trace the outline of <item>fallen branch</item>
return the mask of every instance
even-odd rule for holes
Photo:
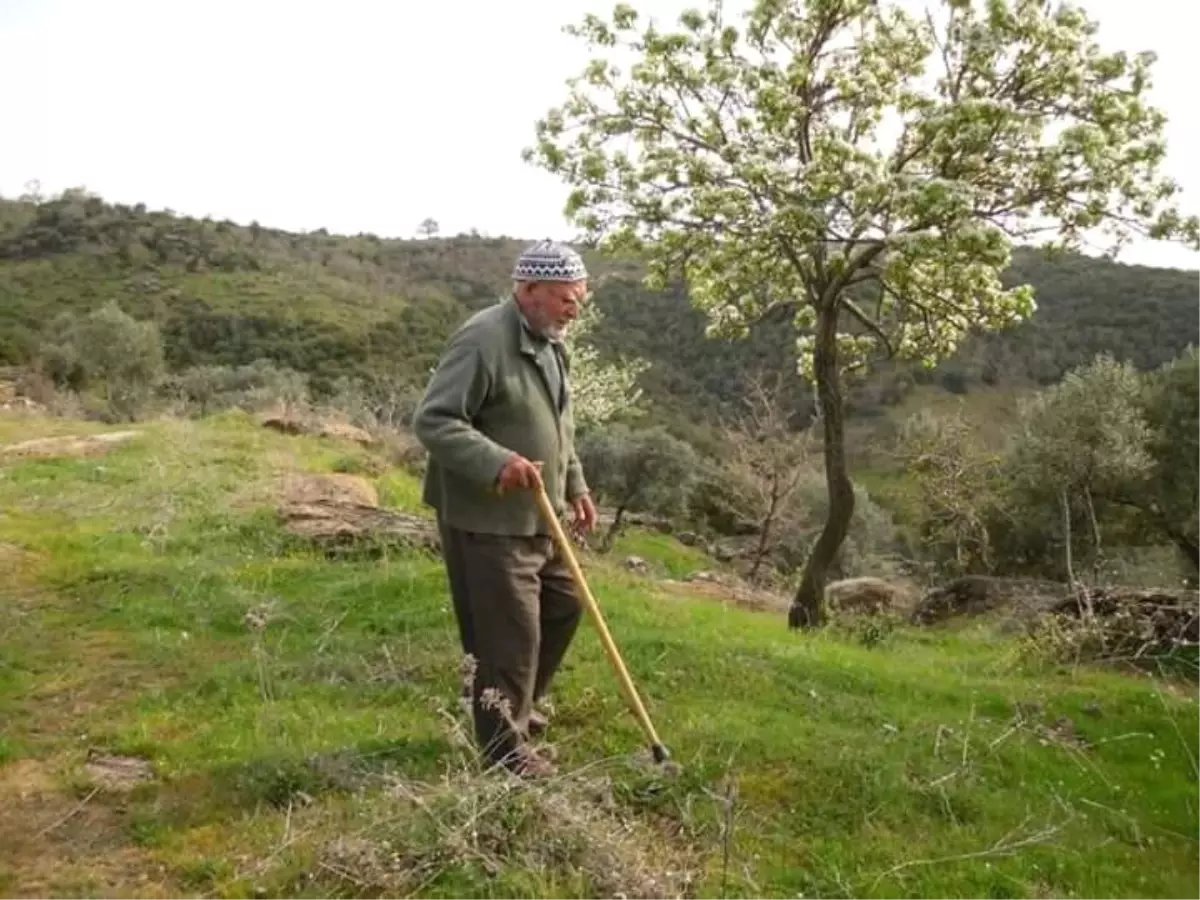
[[[1047,842],[1060,832],[1065,822],[1059,825],[1049,826],[1021,840],[1012,840],[1013,833],[1019,830],[1024,823],[1003,837],[990,847],[983,850],[939,858],[912,860],[897,865],[879,874],[872,883],[870,890],[874,890],[883,879],[909,868],[1012,855],[1022,849]]]
[[[59,819],[42,829],[34,838],[39,839],[67,822],[82,810],[86,805],[99,791],[101,787],[94,787],[79,803]]]

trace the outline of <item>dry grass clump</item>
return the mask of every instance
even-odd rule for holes
[[[674,898],[691,897],[701,874],[703,852],[674,838],[652,818],[640,815],[616,798],[616,778],[638,760],[604,759],[547,777],[527,780],[482,760],[472,740],[469,705],[460,699],[457,709],[439,707],[452,750],[446,773],[436,780],[422,781],[384,774],[342,804],[314,806],[301,812],[286,853],[273,854],[273,862],[290,861],[294,881],[341,896],[421,896],[436,884],[440,893],[456,888],[469,897],[484,889],[538,896],[582,896]],[[463,659],[460,674],[465,688],[473,677],[474,659]],[[552,754],[554,748],[542,746],[539,751]]]
[[[538,884],[551,895],[668,898],[688,896],[697,872],[673,849],[664,850],[663,837],[621,811],[613,797],[610,778],[581,772],[536,782],[522,781],[507,775],[460,771],[432,785],[394,781],[370,805],[379,817],[363,828],[328,840],[318,847],[309,879],[360,895],[415,896],[437,880],[515,877]]]

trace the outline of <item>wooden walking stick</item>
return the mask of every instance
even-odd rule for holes
[[[651,755],[656,763],[663,763],[670,759],[669,752],[658,736],[605,622],[598,605],[589,588],[570,541],[563,528],[546,492],[542,481],[539,477],[534,489],[541,512],[549,525],[558,548],[565,558],[577,589],[598,632],[603,648],[619,679],[634,714],[650,742]]]

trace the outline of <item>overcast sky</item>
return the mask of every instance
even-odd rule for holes
[[[289,229],[410,236],[421,219],[434,216],[446,234],[472,229],[530,239],[569,234],[561,213],[566,190],[558,180],[521,161],[520,150],[532,142],[534,122],[565,96],[564,80],[586,64],[581,45],[560,31],[587,11],[607,12],[613,0],[335,0],[0,0],[0,195],[16,196],[35,178],[47,193],[82,185],[110,200]],[[1101,41],[1111,47],[1158,52],[1153,99],[1169,114],[1169,172],[1183,185],[1188,211],[1200,210],[1200,161],[1195,34],[1178,13],[1184,0],[1085,0],[1083,5],[1101,22]],[[1200,269],[1200,255],[1171,246],[1145,243],[1122,256],[1129,261]],[[636,0],[643,13],[671,22],[686,0]]]

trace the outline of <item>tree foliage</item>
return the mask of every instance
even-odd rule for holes
[[[621,528],[625,512],[646,512],[669,517],[684,512],[700,463],[692,447],[658,427],[634,429],[624,424],[612,424],[585,435],[580,446],[580,457],[592,489],[598,500],[614,508],[614,518],[602,541],[604,549],[610,548]]]
[[[788,508],[796,489],[811,463],[809,442],[797,436],[790,422],[784,399],[782,372],[771,379],[760,373],[749,378],[744,414],[735,418],[725,433],[729,459],[726,469],[749,489],[744,501],[756,521],[757,537],[748,573],[750,580],[757,580],[764,563],[778,542],[777,532],[781,518]]]
[[[570,378],[575,421],[581,431],[601,425],[617,417],[634,418],[641,412],[642,391],[636,382],[649,365],[644,359],[619,356],[605,360],[590,341],[604,314],[593,304],[585,304],[579,318],[570,328],[564,341],[571,361]]]
[[[996,504],[996,481],[1002,455],[995,449],[984,446],[976,430],[959,411],[949,415],[937,415],[922,409],[903,423],[899,440],[899,459],[917,487],[922,513],[918,526],[923,550],[946,574],[959,575],[991,570],[994,563],[988,519]]]
[[[1177,547],[1189,566],[1191,581],[1196,581],[1200,568],[1200,358],[1195,347],[1191,347],[1180,357],[1149,376],[1144,400],[1146,421],[1150,431],[1147,449],[1152,464],[1145,484],[1132,486],[1125,498],[1142,510],[1152,529],[1160,531]]]
[[[81,318],[62,317],[56,325],[54,338],[43,350],[49,373],[75,385],[93,384],[101,388],[112,412],[122,417],[132,417],[150,393],[163,369],[163,345],[155,323],[134,319],[111,302]]]
[[[1073,582],[1076,577],[1072,560],[1072,523],[1074,509],[1081,509],[1090,540],[1093,572],[1100,561],[1102,550],[1101,530],[1095,507],[1097,496],[1111,496],[1124,486],[1144,480],[1152,464],[1146,449],[1149,433],[1141,406],[1142,384],[1134,368],[1103,355],[1088,366],[1069,374],[1060,384],[1040,392],[1021,405],[1019,432],[1005,469],[1014,485],[1028,494],[1056,498],[1062,515],[1062,545],[1066,553],[1066,573]]]
[[[161,379],[157,386],[160,394],[178,403],[184,410],[202,417],[220,411],[233,408],[256,411],[271,407],[279,407],[286,411],[304,405],[309,399],[308,379],[301,373],[277,366],[268,360],[259,360],[247,365],[234,367],[207,365],[194,366],[179,373],[172,373]]]
[[[968,417],[966,405],[948,415],[922,410],[906,419],[898,439],[899,461],[917,492],[911,518],[919,533],[921,556],[941,571],[1066,578],[1097,583],[1120,577],[1121,559],[1174,547],[1188,581],[1200,576],[1197,529],[1200,470],[1200,367],[1193,349],[1166,366],[1144,374],[1103,354],[1070,372],[1062,382],[1024,397],[1010,428],[1003,422],[988,435]],[[1176,570],[1160,555],[1152,581],[1175,581]],[[996,439],[1007,428],[1007,439]]]
[[[938,15],[914,16],[899,4],[864,0],[756,0],[742,29],[726,23],[718,0],[705,13],[689,9],[674,32],[640,24],[636,9],[619,3],[608,20],[590,14],[569,31],[584,39],[593,58],[582,75],[570,82],[568,100],[537,125],[537,144],[526,156],[573,186],[566,212],[603,250],[641,253],[648,261],[650,286],[663,287],[681,275],[716,334],[746,335],[750,324],[780,306],[793,316],[800,370],[816,382],[824,430],[830,517],[805,570],[789,619],[792,625],[819,624],[825,575],[850,524],[855,499],[845,464],[842,379],[877,352],[930,365],[954,352],[969,331],[1016,325],[1035,310],[1032,287],[1003,283],[1014,240],[1071,250],[1098,234],[1115,250],[1134,233],[1200,244],[1198,220],[1182,216],[1174,202],[1177,187],[1161,175],[1164,116],[1147,103],[1152,54],[1104,53],[1095,42],[1095,25],[1079,8],[1031,0],[947,1]]]

